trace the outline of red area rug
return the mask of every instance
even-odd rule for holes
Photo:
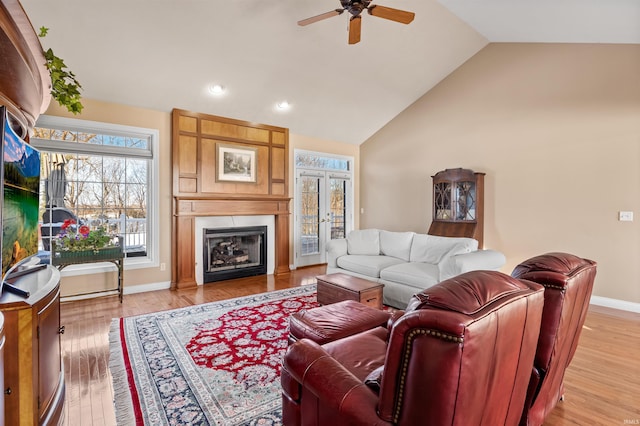
[[[118,425],[281,425],[281,406],[280,373],[281,361],[287,346],[288,318],[292,313],[317,306],[315,285],[301,287],[155,313],[112,320],[110,335],[110,357],[109,366],[114,386],[114,401]]]

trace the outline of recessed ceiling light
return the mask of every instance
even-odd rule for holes
[[[288,101],[285,100],[277,103],[276,106],[278,110],[282,110],[282,111],[290,109],[291,106]]]
[[[220,95],[224,93],[225,91],[225,87],[219,84],[213,84],[209,86],[209,92],[214,95]]]

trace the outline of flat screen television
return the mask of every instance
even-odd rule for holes
[[[11,121],[5,107],[0,107],[0,112],[2,125],[1,144],[2,161],[0,166],[2,191],[1,203],[2,221],[2,235],[1,239],[2,255],[1,267],[3,285],[5,279],[10,279],[14,272],[24,271],[31,265],[40,263],[37,257],[38,247],[40,168],[40,152],[20,138],[11,125]]]

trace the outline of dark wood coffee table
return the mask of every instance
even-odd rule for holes
[[[319,304],[325,305],[347,300],[353,300],[372,307],[382,309],[383,284],[341,273],[330,274],[317,276],[317,300]]]

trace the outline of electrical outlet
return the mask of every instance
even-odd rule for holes
[[[633,212],[631,211],[619,211],[619,221],[633,221]]]
[[[166,263],[160,263],[160,269],[161,271],[165,271],[166,269]]]

